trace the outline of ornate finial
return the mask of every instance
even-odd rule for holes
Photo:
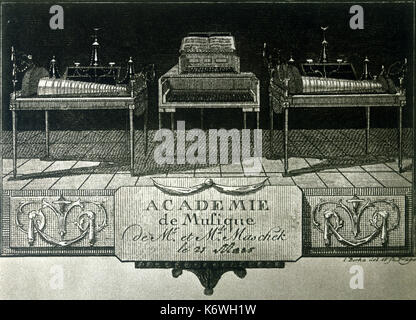
[[[328,61],[327,51],[327,47],[328,43],[325,36],[325,33],[328,28],[328,26],[324,27],[321,27],[321,29],[323,32],[322,48],[321,59],[321,63],[327,63]]]
[[[384,76],[386,72],[385,67],[383,64],[381,67],[380,75],[379,73],[380,76]]]
[[[272,50],[271,52],[270,48],[266,42],[264,42],[263,45],[262,54],[263,58],[266,63],[266,64],[270,62],[272,54]]]
[[[366,56],[364,60],[364,65],[363,72],[361,78],[361,80],[367,80],[371,78],[372,78],[368,70],[368,64],[370,61],[367,56]]]
[[[16,55],[15,50],[13,45],[11,48],[11,61],[13,66],[12,67],[12,78],[13,90],[14,94],[16,92],[17,74],[17,70]]]
[[[128,62],[128,68],[127,72],[129,80],[131,80],[134,76],[134,63],[132,58],[130,55]]]
[[[55,56],[53,56],[50,62],[49,75],[49,77],[55,79],[55,78],[59,78],[59,74],[57,69]]]
[[[404,93],[404,81],[407,71],[407,58],[404,58],[404,62],[401,69],[401,74],[399,76],[399,88],[401,93]]]
[[[97,32],[101,29],[97,28],[94,28],[94,40],[92,44],[92,51],[90,65],[93,66],[98,66],[99,64],[98,49],[100,45],[99,45]]]
[[[14,64],[15,60],[15,50],[13,45],[11,48],[11,60]]]

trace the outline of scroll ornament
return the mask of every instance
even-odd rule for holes
[[[224,194],[233,195],[243,195],[253,193],[263,188],[267,182],[268,178],[257,184],[241,186],[227,186],[215,183],[212,179],[207,179],[202,183],[194,186],[188,187],[165,186],[165,185],[159,183],[152,179],[154,186],[166,194],[177,196],[185,196],[195,194],[211,188],[215,189],[219,192]]]
[[[40,201],[24,201],[18,206],[15,222],[18,229],[26,234],[28,243],[32,246],[34,244],[36,235],[48,243],[60,247],[66,247],[87,238],[90,246],[94,245],[96,241],[96,235],[106,227],[108,218],[106,210],[101,203],[92,201],[82,201],[79,199],[72,201],[67,199],[61,195],[58,200],[51,202],[44,199]],[[51,228],[46,232],[48,224],[55,226],[57,224],[57,235],[50,235]],[[69,239],[66,238],[68,228],[75,229],[76,236]],[[68,216],[74,216],[75,221],[70,224],[68,221]],[[30,208],[40,204],[40,208],[33,210]],[[94,211],[86,208],[88,203],[88,208],[95,208]],[[46,212],[52,212],[52,215]],[[56,221],[50,221],[51,218]]]
[[[354,247],[361,246],[370,242],[378,236],[380,236],[382,245],[386,245],[388,241],[388,234],[399,226],[400,220],[400,210],[396,203],[392,200],[364,200],[355,195],[344,202],[341,198],[338,202],[322,200],[312,211],[312,221],[314,226],[323,234],[323,238],[326,246],[331,246],[331,237],[334,236],[338,242],[345,246]],[[371,231],[370,233],[360,237],[361,231],[360,227],[364,213],[368,213],[370,217],[368,226]],[[341,232],[344,227],[344,222],[343,218],[349,219],[351,223],[351,231],[354,239],[348,239],[345,234]]]

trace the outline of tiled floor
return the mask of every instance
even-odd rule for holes
[[[122,186],[135,186],[149,183],[149,177],[181,178],[192,177],[229,178],[246,177],[269,178],[269,183],[276,185],[296,185],[301,188],[310,187],[328,188],[339,187],[410,187],[412,183],[412,160],[410,156],[413,152],[411,130],[406,130],[404,144],[405,153],[404,164],[405,172],[399,174],[394,154],[395,130],[381,129],[372,133],[372,147],[376,156],[369,160],[351,161],[354,157],[360,157],[363,147],[362,130],[294,130],[290,137],[292,156],[289,161],[292,174],[287,177],[283,176],[283,164],[280,155],[261,158],[261,171],[253,174],[250,163],[218,165],[200,168],[191,165],[181,169],[166,166],[151,174],[131,175],[126,164],[127,147],[123,132],[115,131],[76,132],[70,131],[55,132],[51,138],[52,144],[51,149],[55,148],[66,151],[61,156],[39,161],[43,154],[43,136],[41,132],[27,132],[19,133],[18,179],[12,179],[12,169],[10,132],[3,133],[3,189],[23,190],[28,189],[116,189]],[[337,156],[325,160],[325,153]],[[268,146],[263,146],[263,154],[269,152]],[[282,152],[274,150],[278,155]]]

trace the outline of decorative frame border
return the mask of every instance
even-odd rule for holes
[[[411,256],[415,256],[415,242],[416,238],[414,230],[416,221],[413,210],[413,195],[411,187],[375,188],[367,187],[361,188],[308,188],[302,189],[303,195],[303,211],[302,232],[303,248],[302,257],[374,257]],[[405,196],[405,210],[404,214],[405,232],[405,246],[388,246],[384,248],[379,246],[353,247],[330,247],[316,248],[312,247],[311,242],[312,226],[311,228],[312,216],[312,210],[308,205],[307,197],[312,196],[334,197],[341,196],[353,196],[358,195],[362,197],[381,196]]]
[[[416,220],[412,211],[413,205],[413,197],[412,188],[408,187],[394,188],[365,188],[302,188],[302,257],[369,257],[414,256],[416,236],[414,230]],[[405,196],[405,212],[403,213],[405,226],[405,245],[397,247],[339,247],[335,248],[331,247],[313,248],[311,244],[312,226],[312,211],[309,206],[307,198],[311,196],[334,197],[355,195],[364,196]],[[56,256],[115,256],[115,247],[79,247],[15,248],[10,248],[10,197],[15,196],[19,197],[62,196],[114,196],[117,190],[98,190],[26,190],[18,191],[8,190],[4,191],[2,197],[3,201],[0,219],[0,257],[16,257],[35,256],[39,257]],[[244,278],[247,273],[246,269],[271,268],[281,269],[285,267],[285,262],[281,261],[135,261],[134,264],[136,269],[172,269],[172,276],[176,278],[183,274],[183,270],[195,274],[204,288],[205,295],[212,295],[215,287],[225,272],[233,272],[238,278]]]
[[[384,188],[370,188],[302,188],[303,200],[302,253],[302,257],[317,257],[382,256],[414,256],[416,252],[416,236],[414,230],[416,226],[416,220],[412,211],[413,205],[412,187]],[[405,246],[381,248],[372,246],[351,248],[345,247],[327,248],[312,248],[311,243],[311,209],[308,205],[307,196],[316,196],[334,197],[339,196],[352,196],[356,194],[363,196],[379,196],[390,195],[405,196],[405,242]],[[3,191],[2,213],[0,219],[0,256],[115,256],[114,246],[108,247],[101,247],[81,248],[73,247],[57,248],[53,247],[47,248],[10,248],[9,244],[10,236],[10,218],[9,214],[10,206],[10,196],[17,196],[21,197],[30,196],[57,196],[61,195],[68,196],[114,196],[117,190],[103,190],[97,189],[95,190],[7,190]],[[136,262],[137,267],[144,268],[172,268],[176,265],[185,267],[188,265],[197,267],[201,262],[149,261]],[[276,261],[250,261],[236,262],[228,262],[227,266],[237,266],[249,268],[263,268],[274,267],[282,262]],[[221,262],[207,262],[208,264],[223,263]]]
[[[107,247],[109,246],[102,247],[98,246],[88,247],[74,247],[70,246],[64,247],[40,247],[12,248],[10,245],[10,199],[12,196],[21,197],[61,196],[114,196],[116,190],[100,190],[95,190],[4,190],[2,196],[2,204],[0,218],[0,257],[21,257],[34,256],[38,257],[71,256],[114,256],[115,254],[114,246]]]

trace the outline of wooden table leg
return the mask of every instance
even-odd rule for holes
[[[289,170],[288,165],[288,116],[289,110],[290,109],[286,108],[284,110],[284,174],[287,175],[288,175]]]
[[[270,94],[269,96],[269,108],[270,126],[270,153],[272,157],[273,155],[273,138],[274,122],[273,116],[274,118],[274,113],[272,105],[272,98]]]
[[[205,129],[204,128],[204,124],[203,117],[204,111],[201,107],[200,112],[200,122],[201,130]]]
[[[13,132],[12,136],[13,152],[13,177],[16,178],[17,174],[17,118],[16,111],[13,110],[12,113],[12,128]]]
[[[258,110],[256,113],[256,128],[259,129],[259,116],[260,114]]]
[[[366,107],[366,144],[365,151],[367,155],[369,152],[370,134],[370,107]]]
[[[172,133],[174,130],[175,125],[174,124],[175,119],[174,118],[174,112],[172,112],[170,113],[171,129]]]
[[[148,120],[148,110],[147,105],[144,112],[144,129],[143,127],[144,133],[143,131],[144,137],[144,149],[145,155],[147,155],[148,143],[148,132],[147,128]]]
[[[46,109],[45,112],[45,141],[46,153],[46,157],[49,157],[49,113]]]
[[[245,130],[247,126],[246,121],[247,123],[246,119],[247,121],[247,116],[246,112],[243,111],[243,127]]]
[[[130,133],[130,169],[132,175],[134,172],[134,132],[133,113],[134,109],[130,108],[129,111],[129,115]]]
[[[402,163],[402,111],[403,107],[401,106],[399,107],[398,132],[398,166],[399,172],[403,172]]]
[[[270,104],[269,108],[270,124],[270,130],[272,131],[274,127],[274,121],[273,123],[274,118],[273,120],[274,113],[272,103],[272,99],[270,95],[269,100],[269,104]]]
[[[159,110],[158,115],[158,119],[159,129],[163,128],[162,127],[162,114]]]

